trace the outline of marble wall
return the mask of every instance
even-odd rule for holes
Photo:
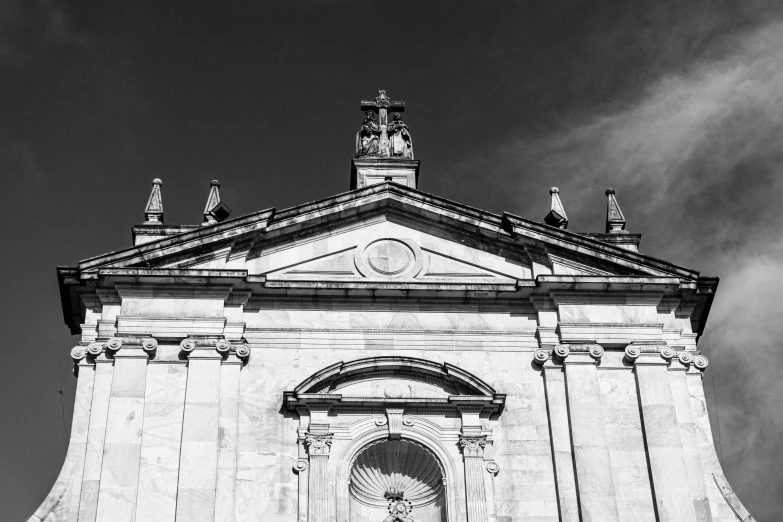
[[[187,352],[179,341],[159,335],[155,319],[160,309],[140,290],[124,290],[130,301],[121,308],[139,318],[138,329],[150,318],[147,335],[158,334],[154,350],[140,340],[113,352],[108,342],[88,339],[74,357],[79,361],[79,382],[71,443],[61,479],[31,521],[224,521],[307,522],[306,496],[306,464],[296,469],[303,456],[300,414],[285,407],[283,395],[311,375],[335,363],[362,358],[405,355],[453,365],[471,373],[505,396],[503,412],[483,417],[479,428],[488,438],[480,472],[487,500],[484,512],[471,511],[464,503],[467,474],[457,443],[461,422],[447,414],[420,421],[447,439],[440,454],[456,502],[448,505],[450,522],[553,522],[561,520],[619,520],[633,522],[661,520],[733,520],[734,512],[713,476],[721,472],[714,454],[699,372],[692,359],[684,365],[676,356],[661,359],[662,336],[642,357],[658,358],[650,378],[642,381],[638,362],[629,359],[622,344],[607,345],[598,356],[589,349],[560,358],[549,348],[542,356],[537,312],[513,313],[479,303],[451,304],[367,302],[359,309],[342,309],[338,300],[294,299],[251,301],[243,310],[245,347],[252,353],[246,360],[238,356],[239,338],[230,352],[221,353],[214,340]],[[324,414],[335,437],[327,469],[328,521],[340,522],[348,484],[341,478],[352,439],[379,429],[372,416],[358,413],[339,416]],[[565,305],[557,326],[578,323],[600,328],[601,321],[638,325],[661,324],[655,307],[647,303],[627,304],[627,300],[600,310],[602,304]],[[676,493],[686,498],[676,518],[662,516],[672,494],[656,479],[669,476],[658,467],[674,454],[683,471]],[[653,441],[644,423],[662,411],[668,428],[664,438]],[[214,317],[215,304],[211,301],[178,308]],[[691,332],[680,321],[676,326],[688,336]],[[644,403],[644,389],[655,395]],[[678,350],[690,343],[677,339]],[[116,303],[106,311],[116,315]],[[621,339],[624,345],[639,339]]]

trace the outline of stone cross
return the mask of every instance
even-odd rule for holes
[[[385,90],[379,90],[379,93],[375,100],[361,100],[361,111],[372,110],[379,113],[380,141],[380,155],[386,157],[390,156],[389,145],[389,141],[387,133],[388,110],[392,108],[394,112],[404,112],[405,107],[405,103],[401,101],[392,101],[388,98]]]

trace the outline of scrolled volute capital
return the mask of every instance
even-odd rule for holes
[[[158,343],[156,339],[151,337],[138,338],[132,337],[115,337],[109,339],[104,346],[109,350],[116,352],[125,347],[139,347],[149,354],[153,352],[158,348]]]
[[[93,342],[88,345],[86,349],[89,354],[94,357],[98,356],[102,353],[104,348],[104,344],[99,342]]]
[[[694,357],[693,364],[694,366],[701,371],[705,370],[709,364],[709,360],[703,355],[697,355]]]
[[[470,436],[460,435],[459,444],[465,457],[483,457],[486,444],[486,436]]]
[[[686,350],[677,352],[677,357],[681,364],[687,366],[693,363],[694,357],[692,353]]]
[[[602,346],[596,344],[589,347],[588,352],[591,357],[596,360],[600,360],[604,354],[604,350]]]
[[[189,354],[198,348],[203,348],[207,349],[212,348],[216,350],[219,354],[224,355],[229,353],[233,347],[231,341],[224,339],[214,339],[186,338],[180,342],[180,348],[185,354]]]
[[[74,362],[77,363],[86,357],[87,351],[84,347],[80,346],[75,346],[70,350],[70,355]]]
[[[222,354],[228,353],[231,349],[231,345],[230,341],[226,340],[219,340],[215,343],[215,347],[218,352]]]
[[[661,357],[665,360],[669,361],[673,358],[675,357],[676,353],[674,349],[668,346],[665,346],[660,348],[659,353]]]
[[[543,365],[549,358],[550,354],[550,350],[540,349],[535,350],[533,358],[535,363],[539,365]]]
[[[632,345],[628,345],[625,349],[625,353],[624,358],[631,364],[639,358],[641,354],[641,349],[637,346]]]
[[[149,353],[154,351],[158,348],[158,343],[156,339],[152,338],[143,338],[141,341],[141,346],[144,351]]]
[[[250,347],[246,343],[241,345],[237,346],[235,352],[237,357],[245,361],[249,358],[251,351]]]
[[[307,433],[305,437],[305,443],[309,456],[329,456],[333,438],[333,434],[311,434]]]
[[[570,348],[566,345],[561,344],[556,346],[552,352],[553,356],[562,361],[567,358],[570,353]]]
[[[499,465],[493,460],[491,460],[486,462],[485,467],[486,471],[493,475],[497,475],[498,474],[500,470]]]

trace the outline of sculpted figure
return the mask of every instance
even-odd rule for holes
[[[376,156],[380,154],[380,128],[375,122],[375,115],[373,111],[367,111],[362,125],[356,136],[356,156]]]
[[[393,114],[393,122],[387,128],[390,144],[390,153],[392,157],[397,157],[402,158],[413,159],[412,139],[407,126],[402,120],[399,113]]]

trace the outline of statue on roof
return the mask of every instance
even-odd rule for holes
[[[364,122],[356,135],[356,157],[367,156],[376,156],[380,155],[380,141],[381,129],[375,122],[375,113],[371,110],[367,110],[365,114]]]
[[[390,146],[390,155],[393,157],[413,159],[412,139],[407,125],[402,121],[399,113],[393,114],[393,122],[388,126],[387,131],[389,136]]]

